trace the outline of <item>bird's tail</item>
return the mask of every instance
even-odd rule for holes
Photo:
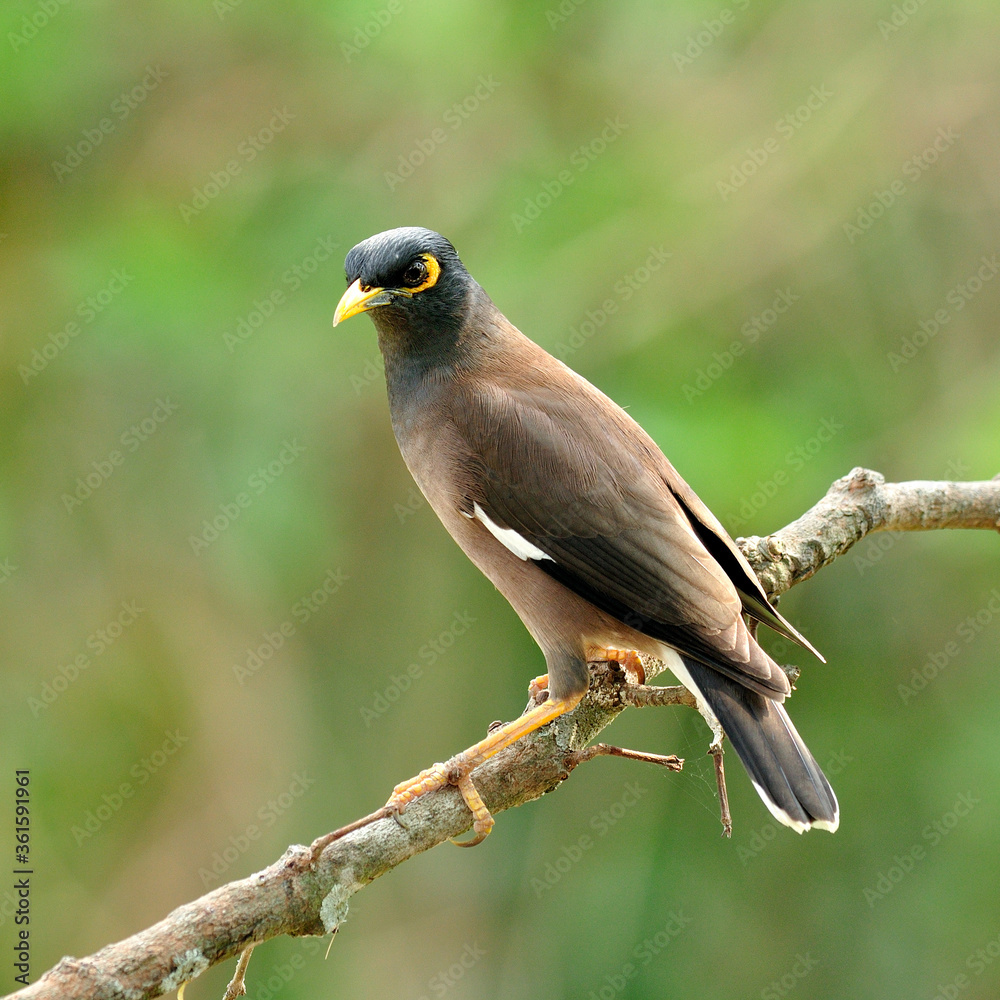
[[[684,664],[696,689],[693,694],[706,704],[718,720],[748,772],[753,784],[767,807],[777,820],[800,833],[812,828],[835,831],[839,824],[839,808],[836,797],[828,781],[796,730],[783,706],[769,698],[750,690],[706,666],[685,657]]]

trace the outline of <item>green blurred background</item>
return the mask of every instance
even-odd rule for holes
[[[383,803],[395,782],[479,739],[490,720],[515,717],[543,660],[509,607],[467,561],[416,494],[391,436],[373,329],[366,318],[331,330],[346,250],[372,233],[404,224],[441,230],[510,319],[630,409],[734,534],[767,533],[792,520],[856,464],[896,479],[987,479],[1000,471],[1000,281],[993,281],[1000,244],[1000,16],[994,3],[632,3],[192,2],[15,1],[4,7],[0,143],[3,388],[0,392],[0,626],[3,648],[1,829],[11,845],[13,768],[30,768],[33,798],[33,978],[66,954],[81,956],[154,922],[175,906]],[[841,832],[800,837],[775,825],[733,759],[729,772],[735,836],[722,840],[703,723],[688,711],[626,712],[604,736],[625,745],[689,758],[682,776],[608,758],[581,768],[557,794],[500,817],[494,835],[474,852],[437,848],[360,893],[325,963],[322,942],[283,939],[257,949],[248,977],[250,998],[351,997],[933,997],[949,985],[966,996],[995,996],[1000,973],[998,855],[1000,575],[993,533],[944,533],[874,538],[789,595],[781,607],[829,658],[825,667],[785,645],[771,649],[805,669],[790,711],[841,797]],[[191,984],[187,1000],[221,996],[231,963]],[[12,989],[10,916],[0,923],[3,989]],[[918,692],[911,674],[940,672]]]

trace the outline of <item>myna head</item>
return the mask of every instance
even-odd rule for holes
[[[468,293],[475,284],[449,241],[434,231],[417,227],[403,227],[377,234],[356,245],[346,256],[345,269],[348,286],[336,309],[333,325],[362,312],[371,312],[373,321],[381,334],[403,336],[411,348],[429,340],[454,339],[461,327]]]

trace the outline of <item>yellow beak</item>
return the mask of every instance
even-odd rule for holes
[[[346,291],[337,306],[333,320],[334,327],[344,320],[375,307],[387,304],[392,300],[392,292],[382,287],[376,287],[363,290],[359,278]]]

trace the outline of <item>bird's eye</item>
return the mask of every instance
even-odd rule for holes
[[[428,271],[426,263],[422,260],[418,259],[410,264],[404,273],[404,282],[411,287],[415,287],[423,283],[426,279],[428,275]]]

